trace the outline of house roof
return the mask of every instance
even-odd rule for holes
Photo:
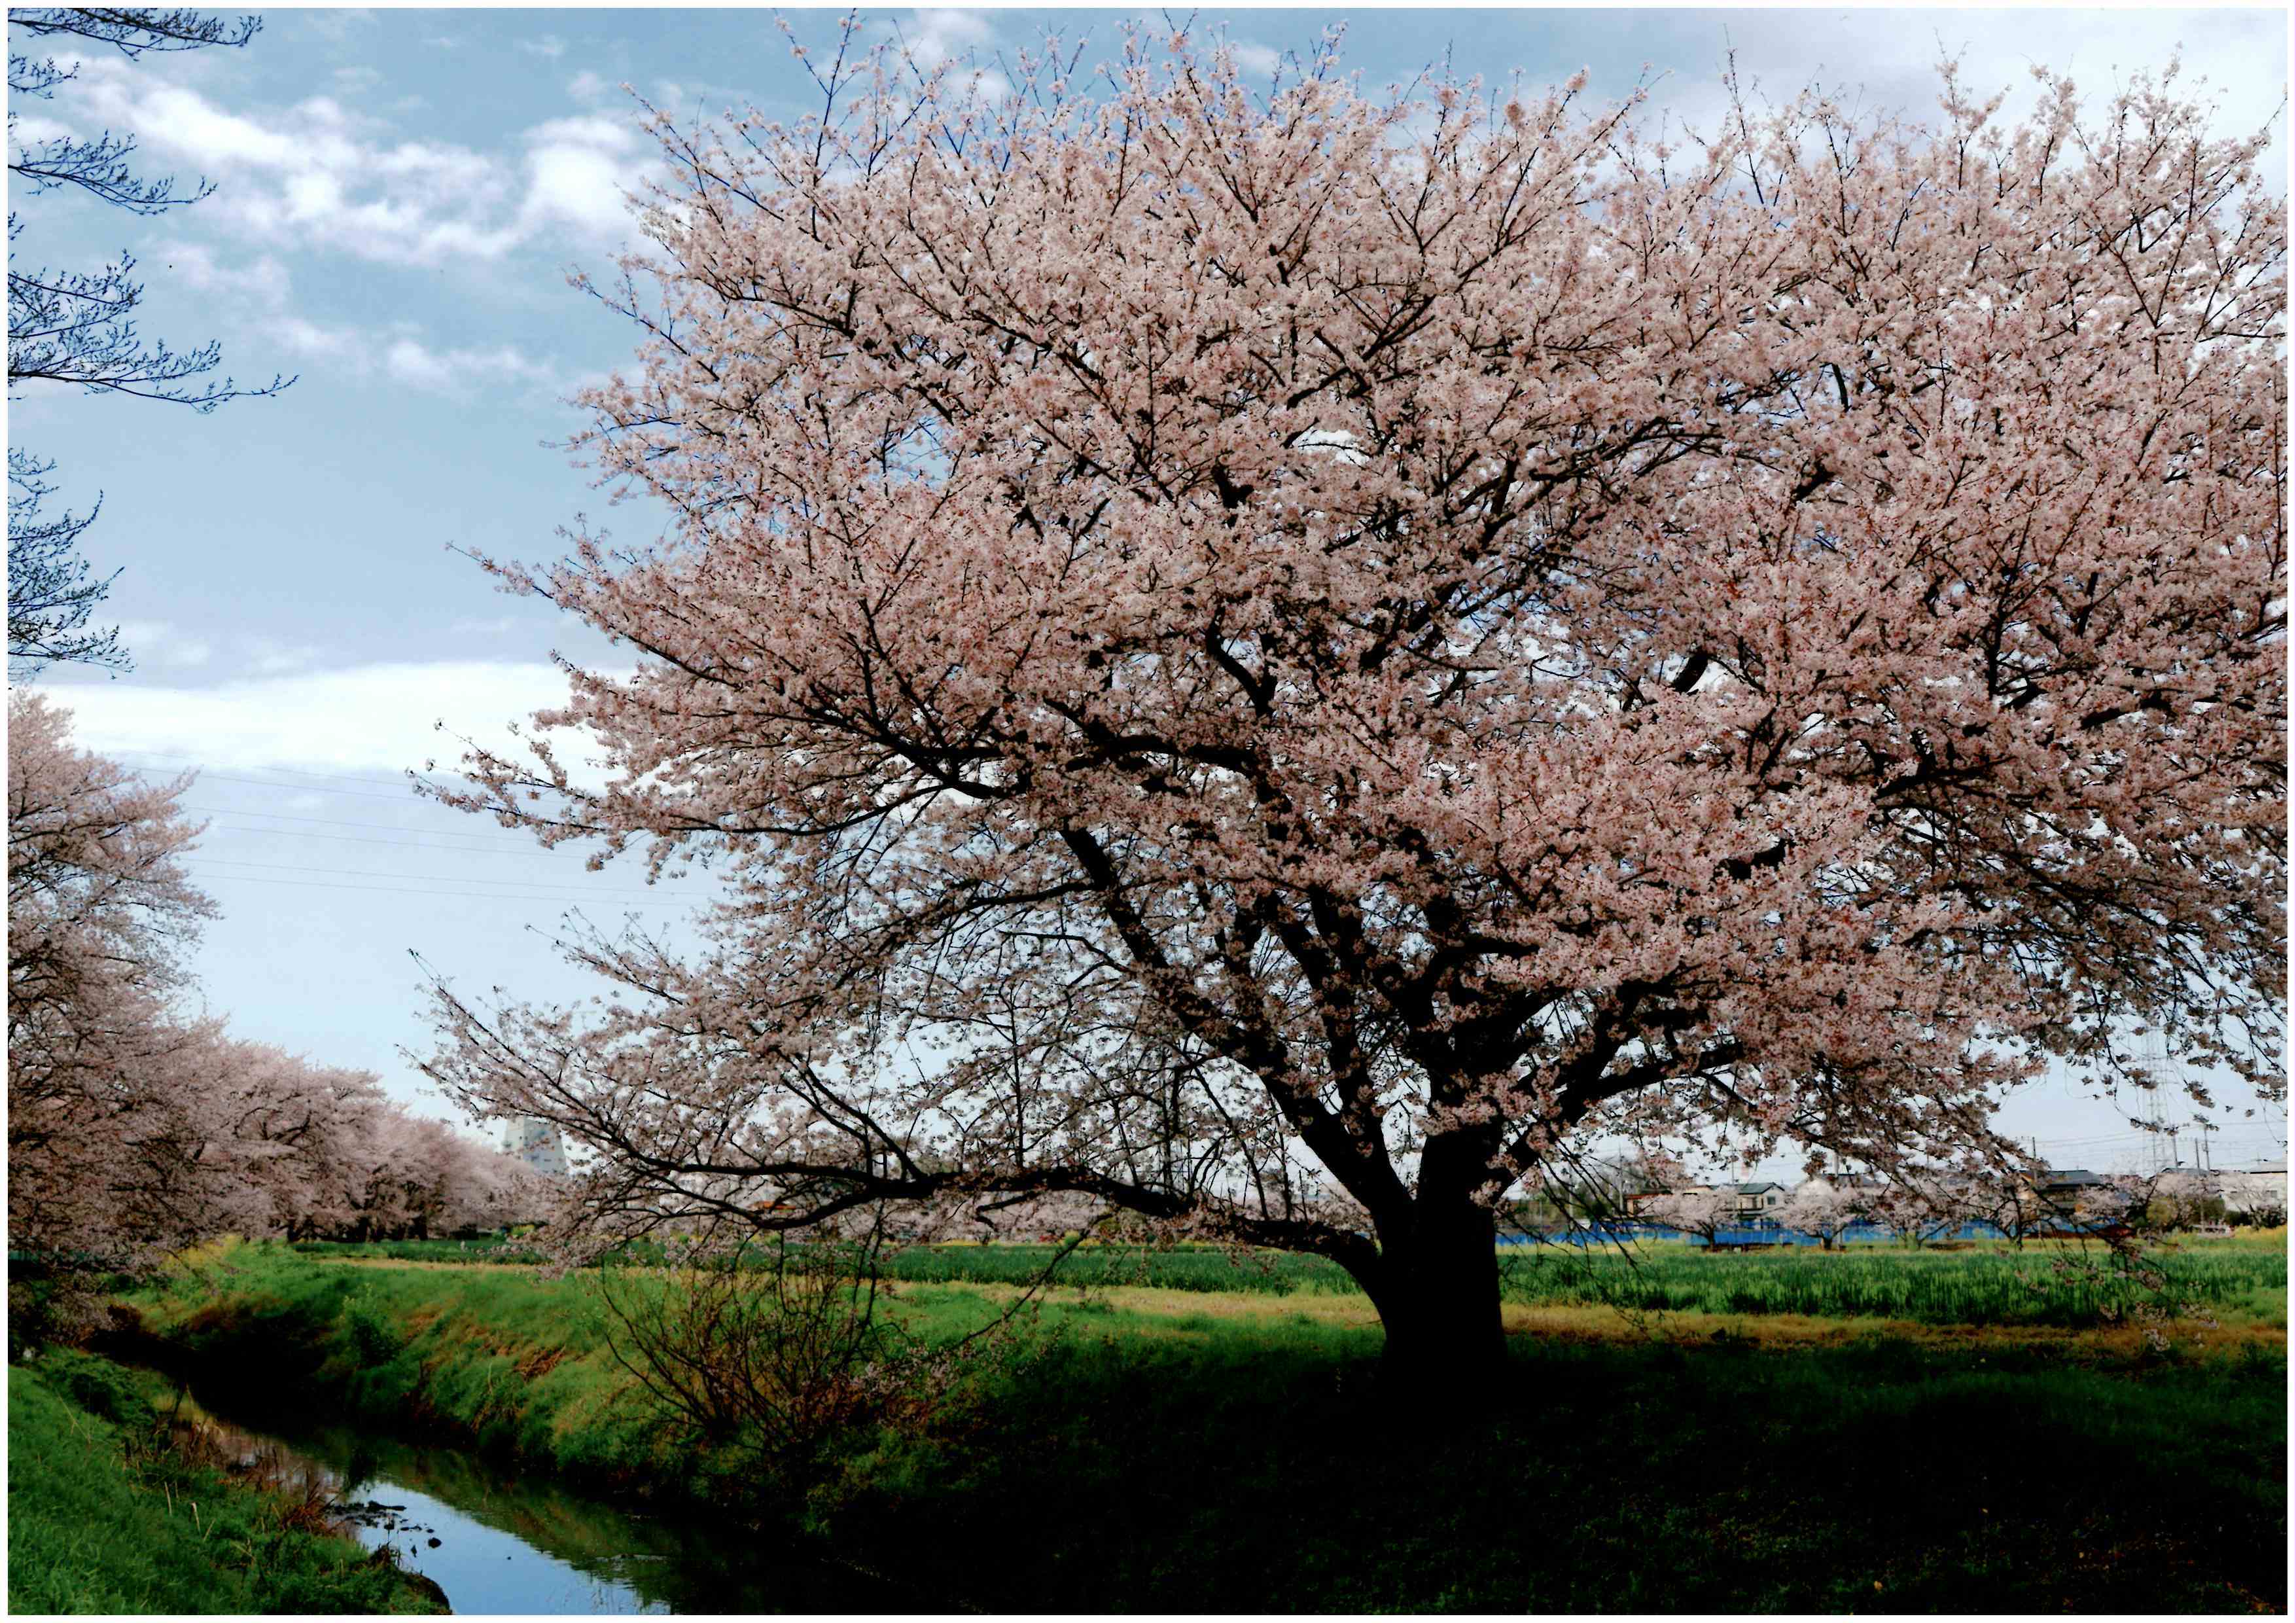
[[[1751,1194],[1770,1190],[1783,1189],[1783,1185],[1775,1181],[1764,1180],[1726,1184],[1720,1187],[1734,1193]]]
[[[2066,1169],[2049,1169],[2043,1176],[2043,1183],[2049,1187],[2091,1186],[2103,1184],[2107,1181],[2088,1169],[2070,1168]]]

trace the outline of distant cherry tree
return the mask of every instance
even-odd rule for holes
[[[1839,1184],[1822,1178],[1809,1178],[1799,1186],[1775,1216],[1778,1227],[1817,1240],[1824,1250],[1836,1250],[1849,1229],[1869,1219],[1870,1192],[1852,1185]]]
[[[197,1159],[212,1184],[209,1231],[293,1239],[430,1237],[493,1229],[538,1215],[547,1202],[537,1178],[512,1159],[443,1120],[414,1113],[389,1097],[373,1072],[318,1065],[275,1046],[218,1037],[203,1047],[198,1074],[181,1078],[179,1088],[196,1126]]]
[[[178,1020],[174,1003],[189,980],[184,955],[213,904],[193,886],[179,859],[199,831],[178,804],[189,779],[152,785],[119,765],[71,746],[68,713],[37,694],[12,693],[8,710],[8,1104],[10,1250],[29,1259],[124,1268],[204,1232],[209,1208],[176,1082],[198,1069],[217,1032],[208,1023]]]
[[[1488,1369],[1502,1352],[1493,1213],[1547,1161],[1602,1131],[1755,1156],[1790,1138],[1874,1167],[1997,1160],[1990,1107],[2049,1059],[2102,1086],[2135,1023],[2278,1097],[2284,932],[2284,215],[2256,171],[2266,138],[2218,140],[2169,84],[2138,80],[2085,117],[2068,82],[2014,128],[1948,71],[1933,125],[1856,118],[1816,94],[1669,150],[1580,93],[1362,97],[1319,55],[1262,94],[1189,39],[1132,46],[1095,86],[1068,59],[1028,63],[1006,100],[840,54],[822,118],[657,133],[675,176],[645,218],[656,248],[607,299],[643,329],[637,367],[588,392],[585,449],[606,485],[656,497],[676,516],[660,541],[627,548],[585,531],[558,564],[488,566],[637,653],[636,675],[582,668],[543,727],[585,728],[606,782],[554,750],[472,752],[447,801],[666,873],[706,865],[734,887],[701,953],[587,931],[568,945],[616,996],[562,1012],[438,990],[445,1037],[430,1071],[476,1108],[547,1120],[585,1152],[588,1209],[604,1225],[791,1227],[882,1202],[1070,1193],[1190,1232],[1334,1258],[1376,1303],[1399,1368]]]
[[[1637,1204],[1637,1216],[1646,1222],[1714,1244],[1724,1231],[1740,1225],[1734,1196],[1728,1188],[1700,1186],[1656,1194]]]
[[[1917,1247],[1947,1237],[1970,1221],[1982,1220],[1988,1205],[1987,1184],[1930,1167],[1899,1168],[1881,1188],[1871,1193],[1865,1205],[1869,1219],[1902,1242]]]
[[[67,1321],[93,1304],[88,1290],[111,1275],[145,1272],[184,1246],[218,1235],[405,1234],[496,1227],[542,1210],[547,1199],[527,1169],[442,1121],[414,1115],[389,1098],[373,1072],[318,1065],[275,1045],[231,1038],[220,1019],[191,1013],[192,953],[213,903],[193,886],[181,861],[200,832],[180,806],[189,778],[150,784],[124,766],[73,747],[68,712],[40,694],[15,693],[8,709],[8,1229],[21,1282],[53,1293],[45,1307]]]

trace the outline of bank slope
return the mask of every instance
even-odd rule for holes
[[[154,1419],[128,1373],[84,1355],[52,1352],[9,1376],[8,1602],[11,1613],[421,1613],[447,1609],[407,1574],[371,1556],[353,1541],[286,1526],[276,1501],[260,1490],[174,1460],[161,1445],[146,1445]]]

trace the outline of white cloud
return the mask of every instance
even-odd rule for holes
[[[405,328],[391,332],[324,326],[291,316],[276,321],[271,332],[299,355],[337,364],[340,371],[352,378],[367,378],[378,373],[396,383],[430,392],[459,396],[493,386],[532,385],[562,391],[563,381],[553,365],[529,357],[511,346],[434,348],[415,331]]]
[[[586,69],[579,72],[568,83],[568,92],[574,99],[586,102],[598,101],[605,97],[611,87],[605,79],[594,71]]]
[[[120,635],[138,669],[201,670],[217,662],[220,645],[216,638],[164,620],[130,620],[119,625]],[[302,669],[316,662],[322,651],[315,645],[286,643],[265,635],[245,635],[227,639],[233,658],[225,662],[258,676],[275,676]]]
[[[521,723],[536,710],[565,702],[566,677],[546,661],[389,663],[242,680],[198,689],[152,684],[135,680],[47,683],[43,689],[73,712],[79,745],[98,753],[195,751],[201,763],[217,771],[283,766],[334,767],[387,772],[436,766],[450,772],[459,759],[465,735],[498,749],[511,744],[506,724]]]
[[[9,133],[19,149],[69,138],[75,133],[72,127],[54,118],[43,116],[38,111],[19,111]]]
[[[321,245],[384,262],[429,264],[451,257],[495,258],[518,239],[492,223],[512,209],[517,190],[514,168],[466,149],[427,142],[384,143],[381,125],[351,113],[332,97],[314,96],[290,109],[258,115],[227,111],[193,90],[124,73],[113,64],[91,63],[75,89],[106,126],[135,129],[145,147],[224,182],[202,214],[228,218],[258,238],[299,249]]]
[[[611,240],[629,234],[633,222],[625,193],[639,188],[643,168],[637,158],[641,142],[631,122],[594,114],[550,121],[528,131],[529,191],[521,219],[523,229],[537,232],[546,223],[565,224],[590,240]]]
[[[267,637],[245,636],[237,639],[237,646],[255,673],[261,676],[275,676],[303,669],[317,662],[322,652],[316,645],[284,643]]]
[[[94,60],[67,92],[95,124],[132,130],[154,152],[224,183],[202,211],[203,218],[226,220],[258,241],[299,250],[318,247],[386,264],[431,266],[452,260],[488,261],[553,236],[597,247],[615,247],[634,234],[621,193],[639,186],[649,168],[631,123],[594,115],[547,122],[526,132],[519,150],[487,152],[439,141],[396,138],[390,126],[322,94],[284,110],[228,111],[196,90],[124,71],[118,65]]]
[[[1793,12],[1726,11],[1669,13],[1667,44],[1652,53],[1654,70],[1669,74],[1654,86],[1653,106],[1669,130],[1714,131],[1728,109],[1719,73],[1734,48],[1742,78],[1773,102],[1784,102],[1812,83],[1840,93],[1845,105],[1868,111],[1892,110],[1932,127],[1939,118],[1935,66],[1941,48],[1960,60],[1964,88],[1983,94],[2007,92],[2003,118],[2020,119],[2033,108],[2040,92],[2030,75],[2036,65],[2075,79],[2089,117],[2098,117],[2115,88],[2141,70],[2157,74],[2173,54],[2182,53],[2181,94],[2194,94],[2202,78],[2219,108],[2212,127],[2224,135],[2253,134],[2280,111],[2286,95],[2284,11],[2107,9],[2074,12],[2038,9],[1932,12],[1852,8]],[[2269,184],[2286,191],[2285,125],[2260,163]],[[1602,86],[1607,95],[1623,94],[1623,82]]]
[[[898,26],[898,32],[919,63],[930,67],[990,43],[996,37],[993,26],[982,12],[950,8],[922,8],[913,12],[908,21]]]
[[[980,65],[983,58],[994,55],[995,28],[985,12],[961,9],[921,9],[912,12],[906,21],[879,25],[880,35],[898,39],[918,67],[928,71],[947,63],[964,64],[951,69],[951,88],[961,88],[969,81],[972,88],[987,99],[1000,99],[1010,94],[1011,86],[1004,75],[993,67]]]
[[[517,42],[517,47],[520,51],[554,60],[563,55],[567,48],[566,43],[555,35],[546,34],[532,39],[524,39]]]
[[[176,240],[157,244],[142,261],[147,268],[155,264],[194,290],[274,308],[284,304],[290,291],[291,277],[285,266],[267,253],[242,265],[227,266],[220,262],[209,246]]]
[[[433,350],[413,338],[401,337],[390,342],[381,353],[384,370],[394,381],[415,388],[439,393],[459,393],[490,383],[552,383],[555,374],[547,365],[532,360],[507,345],[488,348],[463,348]]]
[[[381,73],[364,64],[334,69],[332,78],[336,86],[346,92],[354,93],[371,88],[381,82]]]
[[[120,640],[139,667],[179,669],[195,669],[206,666],[215,651],[211,640],[164,621],[126,621],[118,627]]]
[[[1250,42],[1229,41],[1228,46],[1239,73],[1254,78],[1267,78],[1276,71],[1283,61],[1282,53],[1274,48]]]
[[[280,319],[269,331],[299,354],[325,359],[357,359],[367,351],[368,340],[352,330],[323,327],[299,317],[289,316]]]

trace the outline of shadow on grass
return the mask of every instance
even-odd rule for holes
[[[2128,1373],[1939,1357],[1890,1342],[1779,1355],[1734,1348],[1514,1346],[1509,1381],[1464,1438],[1377,1412],[1370,1359],[1339,1339],[1233,1334],[1185,1345],[1114,1334],[1059,1349],[993,1405],[963,1444],[868,1461],[838,1520],[845,1541],[921,1568],[963,1575],[971,1602],[999,1610],[1945,1611],[2281,1611],[2284,1360],[2265,1357]]]
[[[2282,1611],[2285,1353],[2074,1363],[2044,1347],[1980,1342],[1958,1348],[1883,1338],[1772,1351],[1732,1338],[1685,1345],[1513,1338],[1508,1372],[1464,1433],[1439,1430],[1376,1394],[1376,1329],[1291,1314],[1146,1316],[1094,1299],[1046,1307],[1033,1357],[996,1362],[922,1434],[864,1439],[807,1519],[836,1554],[956,1604],[1004,1611]],[[292,1383],[381,1429],[416,1421],[589,1487],[737,1501],[744,1487],[647,1414],[612,1369],[575,1281],[546,1282],[511,1270],[395,1271],[252,1254],[223,1298],[152,1304],[161,1333],[202,1368]],[[924,1284],[903,1295],[922,1332],[955,1334],[993,1308],[966,1287]]]

